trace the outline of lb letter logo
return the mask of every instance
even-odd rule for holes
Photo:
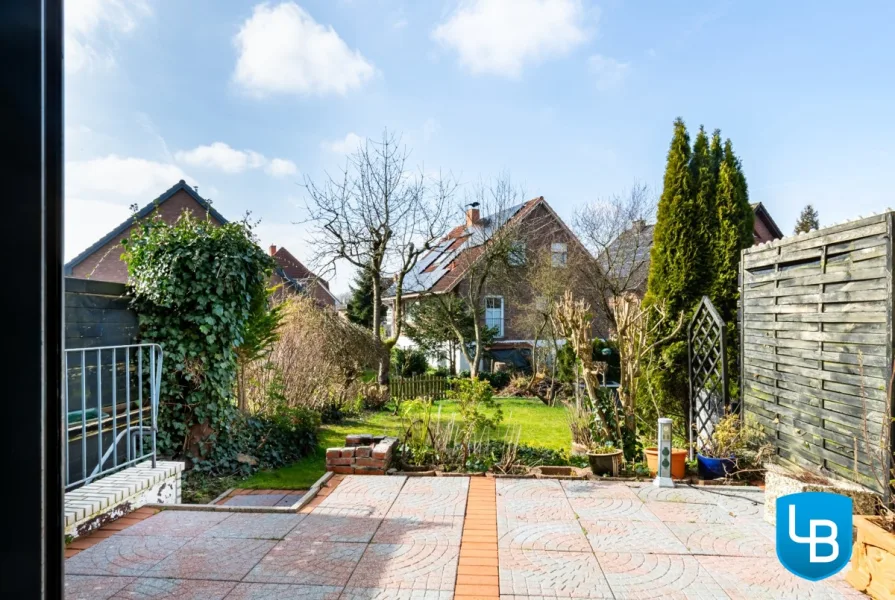
[[[797,576],[813,581],[824,579],[837,573],[850,561],[852,550],[852,499],[841,495],[822,492],[805,492],[778,497],[776,501],[776,549],[778,558],[785,568]]]

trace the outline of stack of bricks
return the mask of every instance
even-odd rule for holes
[[[375,437],[369,434],[347,435],[345,447],[326,449],[326,470],[339,474],[372,475],[384,475],[389,468],[393,455],[393,451],[398,439],[393,437]]]

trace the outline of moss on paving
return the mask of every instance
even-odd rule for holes
[[[356,433],[370,433],[374,435],[398,435],[401,430],[400,417],[392,414],[392,409],[365,413],[359,417],[348,419],[338,424],[323,425],[319,432],[318,443],[314,453],[286,467],[274,470],[260,472],[240,483],[239,487],[255,489],[308,489],[325,471],[325,448],[342,446],[346,435]],[[495,432],[490,432],[491,439],[503,439],[508,429],[515,431],[517,427],[521,427],[519,444],[562,450],[570,450],[571,439],[563,406],[549,407],[538,400],[531,398],[499,398],[503,413],[503,420]],[[459,418],[456,402],[440,402],[441,411],[440,420],[448,420],[455,416]]]

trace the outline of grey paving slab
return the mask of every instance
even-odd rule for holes
[[[584,531],[592,549],[597,552],[620,552],[678,554],[688,554],[687,547],[672,532],[665,523],[657,521],[605,520],[592,521],[582,519],[578,522]]]
[[[254,583],[238,583],[225,600],[339,600],[343,588],[339,586],[322,586]]]
[[[108,600],[134,580],[134,577],[122,577],[87,575],[78,575],[66,574],[64,589],[65,600]]]
[[[562,486],[568,498],[580,497],[591,498],[618,499],[633,499],[637,498],[637,490],[621,483],[612,483],[592,481],[575,481],[567,480],[562,482]]]
[[[724,509],[716,504],[701,504],[677,502],[649,501],[644,502],[647,509],[662,521],[669,522],[714,523],[722,524],[727,523],[733,523],[733,517]]]
[[[231,513],[222,512],[165,510],[121,531],[119,535],[132,536],[159,535],[191,538],[202,534],[209,529],[230,517]]]
[[[291,493],[287,494],[276,503],[275,506],[280,507],[288,507],[292,506],[298,502],[304,495],[304,493]]]
[[[366,548],[366,544],[346,543],[307,543],[300,541],[288,540],[279,543],[250,571],[243,581],[261,583],[279,583],[330,586],[345,586]]]
[[[379,588],[347,587],[341,595],[340,600],[452,600],[454,596],[452,591],[433,590],[413,589],[415,590]]]
[[[227,499],[222,504],[230,506],[242,506],[269,507],[278,506],[281,501],[285,498],[286,494],[238,494]]]
[[[543,521],[535,522],[502,518],[498,518],[498,543],[499,547],[539,550],[586,552],[592,550],[579,523],[575,520],[559,521]]]
[[[768,558],[741,557],[697,556],[697,560],[707,570],[728,596],[734,600],[822,600],[865,599],[866,597],[847,584],[840,575],[821,582],[811,582],[797,577],[788,572],[776,559]]]
[[[499,501],[526,500],[538,500],[561,499],[565,498],[565,493],[562,486],[558,480],[540,479],[515,479],[508,478],[496,480],[496,492]]]
[[[694,556],[675,554],[616,553],[596,552],[596,558],[614,596],[618,600],[672,599],[677,600],[724,600],[730,598]]]
[[[297,514],[267,514],[237,513],[205,531],[201,537],[232,538],[270,539],[281,540],[304,519],[307,515]]]
[[[415,543],[459,546],[462,537],[464,517],[460,516],[448,516],[442,517],[427,515],[392,516],[391,511],[388,516],[382,521],[372,540],[373,543],[395,544],[408,543]]]
[[[513,519],[537,522],[540,521],[547,522],[559,520],[575,520],[575,514],[567,499],[563,498],[545,499],[528,499],[524,498],[505,500],[498,496],[497,503],[497,512],[499,517],[505,517]]]
[[[356,568],[348,584],[349,588],[367,587],[391,589],[415,589],[453,591],[456,582],[459,546],[425,544],[421,543],[404,543],[402,544],[370,544]]]
[[[240,580],[274,547],[275,542],[265,540],[206,538],[193,539],[149,570],[146,574],[153,577],[183,578],[217,580]]]
[[[188,538],[168,536],[133,536],[115,535],[94,546],[79,553],[65,562],[66,574],[132,576],[141,575],[180,548],[190,540]]]
[[[678,539],[686,546],[689,553],[724,556],[757,557],[775,558],[776,554],[774,542],[769,538],[759,532],[756,528],[743,524],[699,523],[686,523],[670,522],[665,524]]]
[[[517,597],[564,598],[614,598],[593,552],[555,552],[539,550],[526,550],[502,547],[499,551],[499,581],[501,596]]]
[[[568,500],[572,510],[580,519],[594,520],[656,521],[660,520],[655,514],[648,509],[645,503],[638,498],[631,499],[619,498],[579,497],[573,497]]]
[[[698,504],[717,504],[719,496],[714,494],[708,493],[700,489],[689,487],[661,488],[650,485],[637,488],[628,488],[633,490],[641,500]]]
[[[237,583],[234,582],[213,581],[194,579],[189,580],[179,579],[160,579],[143,577],[138,579],[127,586],[114,596],[114,600],[223,600]]]
[[[364,543],[370,542],[382,522],[382,518],[376,518],[353,515],[344,515],[319,507],[301,521],[287,534],[285,539],[291,541],[314,542],[331,542]]]

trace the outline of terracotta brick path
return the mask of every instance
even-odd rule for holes
[[[659,599],[863,599],[838,575],[817,584],[791,576],[775,559],[774,530],[760,519],[763,493],[755,490],[681,488],[663,491],[644,484],[521,479],[337,476],[301,512],[278,514],[140,510],[71,545],[67,551],[66,599],[103,600],[113,598],[227,600],[302,598],[322,600],[543,600],[556,598]]]

